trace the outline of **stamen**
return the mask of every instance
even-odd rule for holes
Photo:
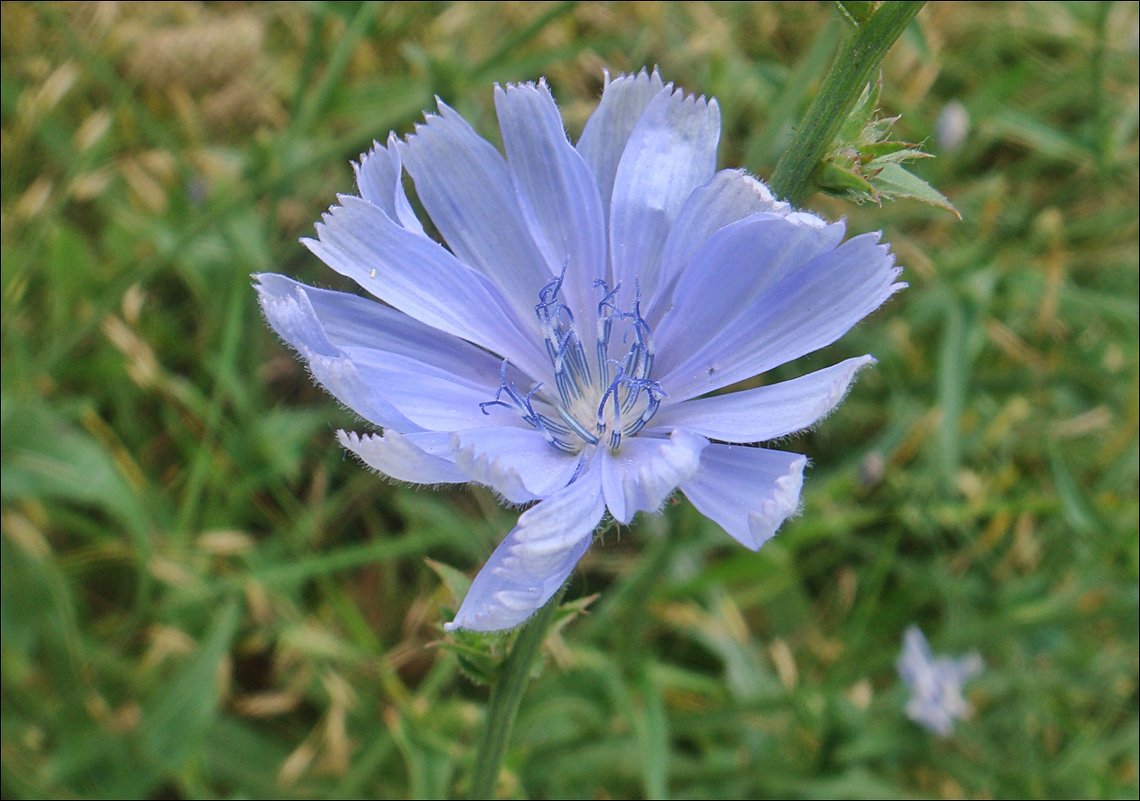
[[[622,286],[620,282],[611,290],[605,280],[600,278],[594,280],[592,284],[594,288],[604,290],[604,294],[597,305],[597,312],[600,319],[605,316],[604,308],[609,308],[616,314],[618,311],[613,303],[613,299]]]
[[[605,413],[605,406],[612,396],[614,401],[615,429],[620,430],[620,416],[621,412],[617,396],[618,389],[624,377],[624,371],[621,363],[615,362],[617,369],[617,373],[603,395],[597,409],[597,425],[599,433],[603,432],[606,428]]]
[[[544,322],[551,319],[550,308],[554,308],[556,312],[564,310],[569,314],[569,310],[565,304],[557,301],[569,264],[568,256],[564,261],[559,275],[550,279],[539,291],[539,302],[535,308],[539,320]]]
[[[603,295],[597,305],[597,345],[596,356],[599,369],[600,383],[607,386],[610,380],[608,369],[609,355],[609,345],[613,321],[619,314],[615,304],[614,299],[621,286],[620,282],[611,290],[604,279],[594,279],[593,288],[603,290]]]
[[[558,407],[559,414],[572,431],[589,444],[593,445],[598,442],[598,438],[592,434],[579,422],[569,413],[565,407]]]
[[[540,432],[549,444],[565,453],[576,453],[584,447],[598,445],[604,436],[609,449],[618,451],[623,438],[638,434],[657,412],[666,394],[659,384],[650,378],[654,359],[654,350],[649,323],[642,317],[640,285],[636,280],[632,307],[624,312],[615,304],[621,283],[611,288],[605,280],[597,279],[592,284],[602,294],[597,304],[595,370],[590,363],[571,310],[560,297],[570,260],[566,260],[559,275],[550,279],[539,291],[535,312],[542,329],[546,351],[551,362],[557,399],[540,393],[543,383],[536,383],[524,396],[507,377],[507,361],[500,368],[500,385],[493,400],[479,403],[484,415],[495,405],[517,411],[523,421]],[[623,323],[621,342],[629,347],[622,358],[611,358],[610,351],[615,324]],[[552,406],[558,414],[555,418],[537,411],[533,405],[536,397]],[[592,419],[582,420],[592,412]]]
[[[660,406],[661,399],[668,396],[656,381],[645,379],[638,379],[637,389],[645,389],[648,400],[647,406],[638,419],[627,428],[625,432],[626,436],[633,436],[640,432],[656,413]]]
[[[558,438],[555,434],[569,435],[571,431],[533,409],[533,398],[542,386],[542,382],[535,384],[524,397],[520,395],[514,382],[508,382],[506,377],[508,361],[504,359],[500,371],[500,385],[494,400],[479,403],[481,411],[485,414],[490,414],[487,407],[500,406],[506,408],[512,408],[511,404],[501,399],[504,394],[510,399],[523,421],[540,431],[549,444],[568,453],[575,453],[578,449]]]

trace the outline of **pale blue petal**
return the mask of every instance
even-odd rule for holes
[[[342,352],[379,351],[404,356],[468,382],[496,389],[500,380],[501,359],[458,338],[421,323],[394,309],[372,300],[347,293],[310,287],[284,276],[266,273],[254,276],[262,306],[276,329],[289,331],[295,325],[303,331],[317,325],[330,344]],[[296,335],[281,334],[291,343]]]
[[[727,533],[751,550],[757,550],[774,535],[781,524],[798,510],[806,458],[802,455],[751,447],[713,443],[703,451],[697,473],[680,487],[682,491],[699,511],[722,527]]]
[[[509,301],[520,319],[533,323],[538,293],[555,273],[537,248],[525,223],[506,162],[498,151],[484,139],[454,110],[439,101],[439,115],[428,115],[402,148],[406,168],[413,178],[417,195],[450,249],[463,262],[486,276]]]
[[[387,148],[376,141],[371,151],[361,157],[360,163],[354,166],[357,184],[361,197],[382,209],[388,217],[414,233],[423,234],[423,228],[407,198],[402,181],[402,164],[397,145],[398,141],[394,133],[389,136]]]
[[[531,302],[530,321],[524,322],[510,311],[507,301],[485,277],[463,264],[439,245],[394,223],[377,207],[358,197],[341,197],[342,205],[333,207],[317,226],[319,240],[306,239],[304,244],[334,270],[350,278],[372,294],[419,321],[483,347],[511,361],[532,376],[542,379],[549,371],[549,359],[541,346]]]
[[[379,395],[363,376],[351,358],[331,341],[304,293],[291,292],[283,276],[259,275],[259,300],[268,323],[286,343],[293,348],[308,366],[313,378],[342,404],[373,424],[408,431],[420,428],[404,416],[387,400]]]
[[[648,306],[652,304],[660,284],[661,257],[670,228],[688,196],[714,175],[720,130],[720,113],[715,100],[685,96],[681,90],[661,92],[651,100],[632,132],[616,173],[610,210],[610,237],[613,278],[631,293],[636,278]]]
[[[722,170],[687,198],[670,229],[663,251],[661,262],[660,290],[653,304],[646,309],[645,316],[651,325],[656,325],[662,312],[668,307],[673,283],[686,267],[699,247],[715,232],[727,225],[760,213],[791,217],[794,222],[821,227],[826,224],[822,219],[804,212],[796,212],[790,204],[777,200],[763,183],[740,170]]]
[[[921,630],[911,625],[906,631],[903,650],[896,664],[900,676],[908,686],[911,694],[906,706],[906,713],[910,719],[942,737],[950,736],[956,720],[967,716],[972,710],[964,695],[964,682],[982,671],[983,663],[979,654],[973,653],[961,658],[934,656]]]
[[[708,340],[690,343],[695,352],[684,363],[662,372],[659,380],[674,403],[701,395],[756,375],[832,343],[906,284],[894,282],[900,272],[886,246],[878,245],[878,232],[849,239],[833,251],[820,256],[766,289],[733,323]],[[707,334],[694,329],[692,336],[703,340]]]
[[[602,97],[598,106],[587,121],[576,147],[590,167],[597,181],[604,214],[608,217],[616,172],[630,136],[648,104],[665,86],[656,69],[651,74],[643,70],[635,75],[621,75],[612,81],[607,74]]]
[[[907,628],[904,634],[904,646],[896,665],[898,672],[905,683],[913,686],[930,670],[930,666],[933,660],[933,654],[924,633],[916,626],[911,625]]]
[[[602,483],[607,506],[614,519],[623,524],[629,523],[637,512],[657,512],[671,493],[697,470],[702,450],[710,443],[704,438],[685,431],[674,430],[668,438],[636,437],[623,440],[620,449],[615,453],[606,449],[601,452]]]
[[[348,353],[357,367],[360,376],[389,403],[418,427],[433,431],[452,431],[493,425],[493,419],[483,412],[482,404],[494,399],[498,387],[478,384],[398,355],[374,351],[357,350]]]
[[[831,253],[843,238],[842,225],[812,226],[771,214],[757,214],[721,228],[697,249],[672,292],[672,306],[652,334],[658,355],[654,368],[664,375],[726,329],[739,328],[738,318],[753,311],[751,307],[765,292],[821,254]],[[674,388],[667,386],[666,390],[673,394]]]
[[[390,429],[381,434],[368,434],[362,435],[352,432],[338,431],[338,441],[347,449],[353,452],[362,462],[383,474],[397,480],[420,484],[466,483],[471,480],[464,471],[455,464],[451,456],[450,434],[434,432],[403,434]]]
[[[422,429],[448,431],[494,424],[479,405],[494,398],[500,384],[500,364],[494,357],[456,338],[430,328],[377,303],[344,293],[316,290],[272,274],[259,275],[259,295],[268,320],[286,342],[296,348],[309,363],[315,378],[347,405],[375,424],[405,431]]]
[[[589,167],[568,140],[559,111],[545,83],[495,88],[495,101],[509,167],[521,208],[529,229],[553,273],[567,272],[562,290],[576,318],[586,320],[597,304],[594,280],[607,278],[607,249],[605,219],[596,181]]]
[[[525,503],[548,496],[568,485],[577,473],[581,457],[577,454],[568,454],[551,446],[540,432],[534,429],[508,426],[497,426],[457,432],[451,436],[456,462],[472,480],[490,487],[512,503]]]
[[[875,361],[871,356],[854,358],[798,378],[772,385],[716,396],[686,401],[664,407],[653,419],[650,434],[659,429],[683,428],[711,439],[734,443],[752,443],[776,439],[810,427],[831,413],[843,399],[859,370]]]
[[[498,546],[475,579],[454,620],[445,626],[446,630],[464,629],[487,631],[508,629],[521,624],[542,607],[566,581],[575,566],[589,547],[593,532],[606,510],[598,477],[587,469],[574,483],[553,494],[521,515],[517,525]]]

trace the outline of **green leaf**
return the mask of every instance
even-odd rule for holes
[[[631,721],[640,754],[641,774],[646,797],[663,799],[667,797],[670,735],[665,704],[659,688],[645,672],[641,672],[633,681],[629,688],[627,713]]]
[[[875,4],[869,0],[837,0],[836,4],[841,13],[852,23],[857,26],[861,25],[869,19],[873,12]]]
[[[878,194],[875,186],[858,173],[857,167],[844,167],[830,161],[821,163],[817,168],[814,177],[818,186],[831,193],[846,197],[860,203],[870,200],[878,203]]]
[[[444,563],[425,557],[424,562],[440,579],[449,592],[456,607],[460,604],[469,590],[472,580],[463,572]]]
[[[552,633],[561,630],[573,620],[586,613],[587,609],[600,597],[600,593],[596,593],[562,604],[559,608],[551,628]]]
[[[1087,500],[1078,483],[1074,478],[1064,457],[1062,448],[1056,442],[1051,440],[1048,449],[1050,464],[1057,492],[1060,499],[1065,520],[1079,533],[1085,535],[1093,533],[1101,528],[1091,503]]]
[[[890,199],[899,198],[910,198],[926,204],[944,209],[961,219],[961,215],[949,200],[925,181],[915,176],[896,163],[886,163],[872,179],[874,187],[882,197]]]
[[[912,153],[919,154],[911,157],[929,157],[929,155],[922,151],[913,149],[917,146],[912,143],[890,140],[870,142],[860,147],[860,153],[865,156],[870,156],[873,158],[878,158],[896,153],[904,150]]]
[[[888,142],[879,144],[888,145],[903,145],[897,149],[881,148],[870,146],[862,148],[861,152],[865,154],[873,154],[881,150],[881,154],[877,154],[868,165],[869,170],[889,164],[897,164],[918,159],[933,158],[933,155],[914,148],[903,143]]]
[[[460,629],[451,633],[449,637],[438,642],[438,647],[455,654],[462,672],[475,684],[489,686],[493,684],[500,674],[505,657],[516,635],[512,633],[505,636],[500,633],[484,633]]]
[[[192,756],[198,753],[207,732],[214,724],[220,711],[219,667],[228,653],[240,620],[238,601],[231,599],[216,616],[216,621],[198,652],[168,684],[162,685],[152,705],[144,711],[143,723],[140,733],[142,747],[151,758],[175,771],[181,771]]]
[[[861,141],[873,141],[875,137],[870,136],[866,133],[875,123],[873,118],[878,109],[878,105],[881,95],[881,79],[866,83],[856,104],[843,123],[837,135],[836,140],[842,148],[845,144],[851,144]]]
[[[146,522],[140,497],[123,474],[113,455],[95,439],[47,406],[4,397],[2,415],[3,445],[2,458],[4,479],[0,496],[6,502],[22,499],[76,503],[100,508],[128,524],[136,531],[146,530]]]
[[[871,118],[869,115],[860,137],[859,143],[862,150],[862,145],[882,141],[889,134],[890,130],[899,118],[899,116]],[[872,111],[878,111],[877,105],[872,107]]]

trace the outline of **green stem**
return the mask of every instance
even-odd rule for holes
[[[809,193],[812,175],[817,165],[827,152],[844,122],[852,111],[868,81],[890,48],[924,4],[925,0],[914,2],[898,0],[884,3],[859,27],[840,52],[786,151],[781,156],[771,177],[770,188],[778,196],[798,207]]]
[[[472,799],[493,799],[495,787],[523,693],[528,683],[531,669],[550,624],[555,616],[566,588],[565,585],[528,621],[519,633],[491,693],[487,708],[484,735],[478,751],[468,796]]]

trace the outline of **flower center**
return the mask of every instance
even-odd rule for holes
[[[635,436],[652,419],[666,393],[650,376],[655,356],[649,326],[641,314],[639,287],[630,311],[621,311],[614,301],[621,284],[610,289],[605,281],[598,278],[593,285],[600,292],[592,356],[581,336],[569,307],[560,298],[566,267],[540,290],[535,312],[542,327],[546,349],[552,364],[555,392],[537,383],[523,396],[514,383],[507,380],[507,361],[503,363],[500,386],[494,400],[479,404],[485,414],[492,405],[517,409],[523,420],[542,433],[553,447],[568,453],[576,453],[588,445],[602,444],[617,452],[624,437]],[[611,356],[611,351],[622,355],[618,358]]]

